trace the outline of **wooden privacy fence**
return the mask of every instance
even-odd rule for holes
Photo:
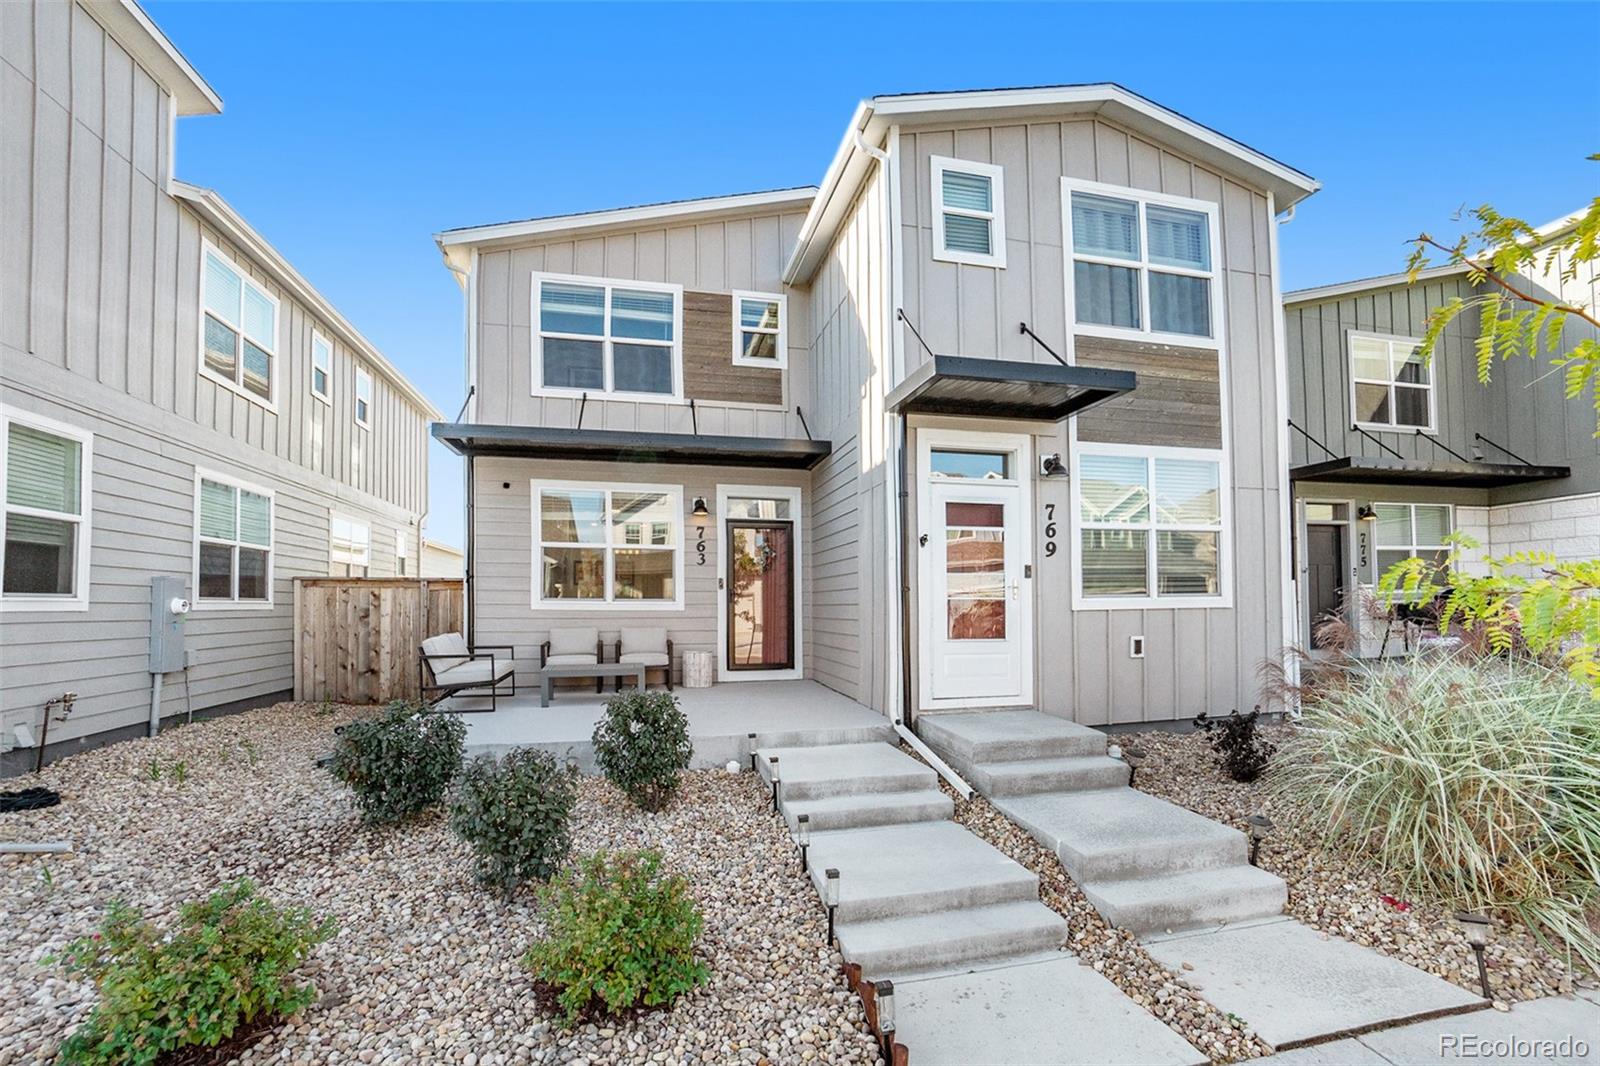
[[[463,581],[455,579],[380,578],[297,578],[294,582],[294,688],[296,700],[350,703],[377,703],[418,697],[418,648],[425,638],[443,633],[463,631]]]

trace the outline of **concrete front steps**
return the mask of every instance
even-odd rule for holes
[[[1245,835],[1170,803],[1129,788],[1127,764],[1108,757],[1106,736],[1098,731],[1031,710],[925,715],[917,723],[922,738],[1005,814],[1056,853],[1069,874],[1108,923],[1142,936],[1280,915],[1288,895],[1280,878],[1248,865]]]

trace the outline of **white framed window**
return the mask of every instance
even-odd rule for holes
[[[279,349],[279,300],[207,241],[202,248],[202,274],[200,324],[200,368],[203,375],[260,404],[274,409],[275,366]]]
[[[1351,395],[1353,418],[1357,425],[1367,429],[1436,432],[1436,404],[1432,366],[1421,358],[1419,339],[1350,330],[1347,335],[1351,372]]]
[[[407,576],[409,547],[408,534],[405,528],[396,529],[395,540],[396,572],[398,576]]]
[[[1077,333],[1115,337],[1160,338],[1176,343],[1214,347],[1221,334],[1221,294],[1216,280],[1219,255],[1216,204],[1063,178],[1063,223],[1068,262],[1066,287],[1069,316]]]
[[[681,486],[531,480],[533,508],[532,607],[538,609],[682,610],[683,604],[683,499]]]
[[[1004,209],[1003,168],[996,165],[940,156],[931,156],[931,192],[934,238],[933,258],[943,261],[1000,268],[1006,265]]]
[[[332,358],[332,342],[319,331],[313,330],[311,348],[311,373],[310,390],[312,395],[326,403],[331,404]]]
[[[363,367],[357,366],[355,371],[354,418],[356,424],[363,429],[371,429],[372,379],[370,373]]]
[[[0,609],[36,611],[85,611],[89,604],[93,434],[55,420],[0,405],[0,503],[3,507],[3,537],[0,542]]]
[[[1453,528],[1453,508],[1449,504],[1373,503],[1373,508],[1377,515],[1374,537],[1375,583],[1394,564],[1409,558],[1432,559],[1436,575],[1433,582],[1438,583],[1443,574],[1450,548],[1445,542]]]
[[[1220,451],[1161,447],[1138,447],[1079,443],[1072,457],[1073,594],[1075,608],[1226,606],[1231,602],[1231,576],[1228,572],[1229,493],[1224,454]]]
[[[534,272],[532,284],[532,319],[537,333],[532,349],[531,394],[575,396],[585,392],[656,401],[682,401],[681,341],[682,325],[682,286]]]
[[[367,524],[330,511],[330,560],[333,576],[366,577],[370,566],[370,528]]]
[[[735,291],[732,295],[733,323],[733,365],[782,369],[787,365],[787,300],[785,295],[755,292]]]
[[[199,608],[228,607],[271,607],[273,596],[273,574],[274,492],[221,473],[197,468],[195,475],[195,512],[193,581],[194,603]]]

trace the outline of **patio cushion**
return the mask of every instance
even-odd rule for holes
[[[622,654],[619,661],[622,665],[640,665],[652,667],[664,667],[669,665],[668,655],[664,652],[635,652]]]
[[[546,661],[547,666],[592,666],[597,664],[596,654],[592,651],[586,654],[551,654]]]
[[[598,640],[598,632],[597,628],[572,627],[568,628],[552,628],[549,635],[551,662],[555,661],[554,657],[570,655],[586,655],[590,657],[588,661],[593,662]]]
[[[465,663],[470,652],[461,633],[447,633],[425,639],[421,645],[422,653],[430,657],[428,664],[436,677],[444,671]],[[437,659],[432,656],[449,656],[450,658]]]
[[[442,686],[451,686],[471,684],[486,684],[496,679],[488,659],[465,662],[436,673],[436,682]],[[501,668],[498,672],[502,675],[510,672],[510,663],[498,664]]]
[[[628,655],[638,653],[657,653],[665,657],[667,646],[667,629],[663,627],[623,627],[619,630],[622,655],[621,662],[629,662]]]

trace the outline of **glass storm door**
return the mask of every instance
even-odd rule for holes
[[[1018,524],[1021,520],[1021,490],[1016,486],[935,483],[930,487],[935,538],[931,594],[924,602],[924,623],[930,631],[932,698],[937,699],[992,699],[1002,703],[1023,696],[1023,647],[1031,638],[1031,617],[1021,609],[1022,565]]]
[[[794,664],[794,582],[793,523],[786,521],[735,521],[728,521],[726,653],[726,668],[731,671],[792,669]]]

